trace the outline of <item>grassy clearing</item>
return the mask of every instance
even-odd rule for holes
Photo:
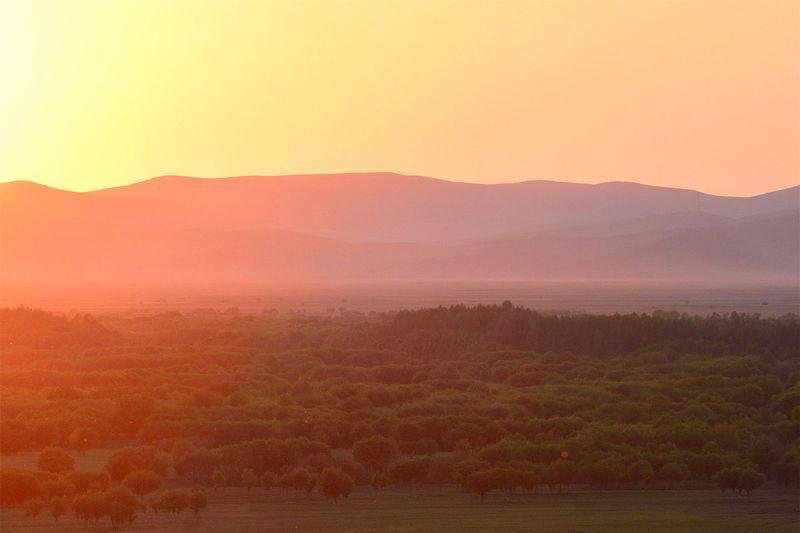
[[[209,507],[196,517],[189,512],[177,518],[163,515],[139,514],[133,525],[124,529],[158,531],[228,531],[240,533],[247,531],[470,531],[487,530],[542,531],[797,531],[800,526],[800,492],[785,490],[761,490],[748,497],[723,495],[716,491],[583,492],[568,494],[492,494],[481,501],[477,496],[465,494],[453,487],[426,487],[419,489],[394,489],[381,493],[365,488],[358,488],[347,501],[336,504],[324,501],[320,496],[300,497],[255,489],[248,495],[245,489],[230,488],[210,493]],[[82,523],[66,516],[56,527],[48,517],[25,518],[20,510],[3,510],[2,515],[2,531],[85,531]],[[107,521],[89,528],[99,531],[114,530]]]

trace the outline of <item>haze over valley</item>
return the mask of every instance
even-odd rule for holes
[[[797,533],[800,516],[800,50],[797,0],[546,0],[235,0],[0,0],[0,205],[0,531],[368,532],[760,531]]]
[[[21,181],[0,184],[0,239],[2,250],[1,286],[60,286],[85,282],[134,285],[193,284],[205,286],[273,282],[327,282],[407,280],[517,280],[712,281],[730,284],[796,285],[800,258],[800,187],[795,187],[748,198],[707,195],[696,191],[617,182],[593,185],[544,181],[484,185],[386,173],[367,173],[211,179],[165,176],[127,186],[82,193],[64,191]]]

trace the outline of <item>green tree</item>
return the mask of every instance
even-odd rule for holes
[[[478,494],[482,500],[487,493],[498,488],[498,481],[496,473],[493,469],[473,472],[466,476],[462,484],[465,489],[469,491]]]
[[[67,479],[75,488],[75,493],[85,493],[91,491],[105,491],[108,487],[110,483],[110,476],[105,472],[83,471],[75,471],[68,474]]]
[[[731,468],[726,468],[721,470],[714,475],[713,480],[723,493],[729,490],[733,490],[741,494],[742,493],[750,494],[751,491],[757,489],[765,483],[766,479],[764,475],[750,468],[740,467],[735,467]]]
[[[205,508],[208,504],[208,499],[205,491],[200,488],[193,488],[189,495],[188,504],[196,516],[199,511]]]
[[[113,525],[120,525],[126,523],[131,523],[135,520],[137,506],[134,504],[119,502],[111,502],[108,513]]]
[[[242,471],[241,478],[243,483],[247,489],[248,494],[254,486],[258,484],[259,480],[258,476],[255,474],[254,470],[250,468],[247,468]]]
[[[75,464],[75,460],[64,450],[60,448],[52,447],[42,450],[38,456],[37,465],[40,470],[56,473],[60,473],[74,470]]]
[[[214,470],[212,477],[212,482],[215,489],[216,490],[225,486],[227,482],[226,477],[220,468]]]
[[[736,471],[734,468],[724,468],[715,473],[712,479],[719,489],[724,493],[728,490],[736,490],[738,482]]]
[[[773,466],[773,471],[776,481],[781,485],[785,487],[800,485],[800,453],[796,452],[788,452]]]
[[[110,421],[115,430],[121,434],[132,435],[139,431],[143,424],[154,408],[153,402],[149,398],[139,395],[120,398],[116,400],[110,416]]]
[[[106,493],[96,492],[81,494],[76,497],[73,503],[73,511],[76,518],[88,523],[89,520],[98,520],[110,513],[110,501],[107,497]]]
[[[161,487],[163,480],[159,475],[152,471],[148,470],[137,470],[126,475],[122,482],[122,484],[134,493],[140,496],[150,493]]]
[[[45,502],[40,498],[34,498],[26,501],[23,506],[24,512],[26,517],[35,517],[39,515],[45,506]]]
[[[659,478],[665,483],[667,487],[673,488],[682,484],[690,477],[690,472],[688,467],[685,463],[670,462],[663,465],[659,471]]]
[[[741,468],[738,477],[738,487],[740,491],[749,495],[754,490],[762,486],[767,481],[764,475],[750,468]]]
[[[106,469],[113,480],[120,481],[128,474],[134,471],[141,470],[150,470],[163,477],[170,470],[172,459],[169,455],[156,449],[154,446],[140,446],[134,447],[123,448],[114,452],[107,460]]]
[[[353,455],[355,459],[363,464],[369,469],[375,471],[384,471],[391,462],[399,453],[397,444],[395,440],[387,437],[377,435],[355,442],[353,446]]]
[[[42,497],[46,500],[56,497],[71,497],[76,491],[76,486],[66,478],[59,476],[40,482]]]
[[[387,476],[383,474],[377,474],[371,479],[370,484],[376,490],[380,491],[386,488],[389,484],[389,480]]]
[[[18,506],[31,499],[41,496],[41,485],[38,479],[30,473],[21,470],[11,469],[2,469],[0,472],[0,504],[4,507],[11,507]]]
[[[68,435],[68,440],[70,447],[82,454],[89,449],[99,447],[102,443],[102,439],[99,433],[94,428],[83,426],[77,428]]]
[[[654,471],[649,461],[641,459],[635,462],[628,468],[628,479],[635,485],[647,484],[652,478],[654,474]]]
[[[69,500],[63,497],[54,497],[49,500],[48,504],[48,508],[51,515],[55,522],[57,523],[61,516],[65,514],[68,508]]]
[[[314,488],[316,484],[316,479],[314,475],[304,468],[297,468],[290,472],[280,478],[279,483],[280,486],[306,492],[311,492]]]
[[[341,497],[347,498],[352,490],[354,485],[353,479],[338,468],[334,467],[330,467],[323,470],[320,483],[321,489],[326,498],[336,500]]]
[[[400,460],[392,464],[389,468],[389,477],[395,483],[425,483],[427,479],[430,466],[432,462],[429,457],[416,457],[404,460]]]
[[[267,490],[277,487],[279,483],[279,479],[277,475],[270,471],[266,471],[261,475],[260,482],[261,487]]]
[[[110,518],[112,524],[117,525],[127,523],[131,523],[135,520],[139,503],[135,495],[127,488],[123,486],[121,486],[110,490],[103,494],[106,501],[106,513]]]
[[[763,471],[768,471],[771,465],[778,460],[779,456],[777,449],[778,448],[776,440],[766,435],[760,435],[753,444],[750,455],[751,459],[758,465],[759,469]]]
[[[173,489],[158,493],[160,508],[166,510],[167,512],[179,515],[189,506],[190,496],[190,491],[185,489]]]

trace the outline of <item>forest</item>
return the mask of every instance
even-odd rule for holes
[[[60,315],[28,308],[0,309],[0,453],[4,463],[18,454],[36,453],[37,469],[3,465],[0,471],[0,505],[24,510],[31,517],[46,513],[57,521],[66,514],[88,523],[129,523],[142,513],[202,513],[216,490],[228,487],[322,495],[333,502],[347,497],[355,487],[457,486],[480,502],[489,493],[564,493],[583,490],[654,490],[716,488],[736,499],[768,486],[798,487],[800,483],[800,321],[796,315],[769,318],[737,313],[701,317],[668,312],[620,315],[543,314],[505,302],[501,305],[457,306],[383,313],[331,309],[323,315],[210,309],[181,312]],[[99,448],[112,450],[102,468],[77,470],[74,459]]]

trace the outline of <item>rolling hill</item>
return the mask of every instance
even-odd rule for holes
[[[749,198],[713,196],[693,191],[619,182],[591,185],[543,181],[490,185],[459,183],[417,176],[376,173],[206,179],[166,176],[127,186],[84,193],[67,192],[21,181],[0,184],[0,282],[42,284],[94,282],[105,283],[253,283],[288,280],[471,279],[645,279],[797,282],[800,257],[800,188],[796,187]]]

